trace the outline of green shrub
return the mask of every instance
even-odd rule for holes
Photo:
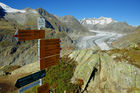
[[[44,83],[49,83],[49,86],[52,86],[56,84],[57,85],[55,89],[54,87],[56,93],[62,93],[66,90],[71,91],[77,91],[75,90],[79,87],[76,85],[72,85],[74,84],[70,83],[71,78],[72,78],[74,71],[75,64],[74,63],[70,64],[67,62],[63,62],[65,61],[61,60],[59,65],[51,67],[47,69],[46,70],[46,76],[43,80]]]

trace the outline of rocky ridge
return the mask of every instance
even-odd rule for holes
[[[138,92],[136,93],[140,92],[140,72],[140,68],[138,68],[134,65],[130,64],[126,61],[116,61],[112,58],[119,56],[119,54],[115,54],[111,56],[108,55],[108,53],[100,52],[94,52],[94,50],[89,49],[87,50],[78,50],[73,52],[68,56],[71,58],[76,61],[77,61],[77,65],[78,64],[75,70],[73,78],[70,80],[74,83],[77,79],[81,79],[84,81],[84,85],[82,86],[82,90],[84,89],[94,67],[97,62],[98,64],[96,67],[98,70],[95,75],[95,79],[94,80],[92,79],[87,89],[88,91],[88,93],[108,93],[108,92],[119,93]],[[136,75],[135,72],[134,72],[136,69]]]

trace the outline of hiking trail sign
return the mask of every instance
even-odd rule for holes
[[[60,39],[47,39],[45,40],[40,40],[40,70],[42,70],[49,67],[56,65],[60,64],[59,63],[60,55],[60,49],[61,51],[60,44]]]
[[[40,80],[39,80],[35,82],[33,82],[33,83],[26,86],[18,90],[20,91],[17,93],[21,93],[39,84],[40,84]]]
[[[42,70],[49,67],[56,65],[60,64],[59,63],[60,55],[55,55],[53,56],[41,59],[40,62],[40,69]]]
[[[44,40],[40,40],[40,59],[50,56],[58,54],[60,54],[60,49],[61,51],[60,44],[60,39],[48,39]]]
[[[58,65],[59,64],[60,54],[60,49],[61,51],[60,45],[60,41],[61,43],[60,39],[49,39],[41,40],[45,38],[45,30],[39,30],[45,27],[45,19],[41,17],[39,17],[38,20],[38,30],[20,30],[16,31],[15,35],[14,36],[18,42],[19,41],[34,40],[38,39],[38,62],[40,62],[40,69],[41,71],[35,73],[24,77],[17,80],[15,84],[15,87],[20,88],[22,89],[19,89],[19,93],[20,93],[38,84],[40,84],[40,87],[38,89],[39,92],[37,93],[46,93],[48,92],[49,88],[43,88],[49,85],[45,84],[47,85],[42,85],[42,78],[45,77],[46,73],[44,69],[50,67],[54,65]],[[41,90],[45,89],[45,91],[48,91],[46,92],[40,91]],[[40,81],[37,81],[38,80]],[[31,83],[33,84],[30,84]],[[26,87],[23,87],[24,86]]]
[[[46,76],[46,71],[45,70],[41,70],[41,71],[34,73],[30,75],[24,77],[17,80],[15,84],[15,87],[20,88],[26,85],[38,80]]]
[[[17,41],[23,41],[30,40],[43,39],[45,38],[45,30],[20,30],[16,31],[16,32],[14,36],[15,37]]]

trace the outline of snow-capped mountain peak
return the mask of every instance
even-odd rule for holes
[[[115,21],[111,18],[103,17],[99,17],[101,18],[85,18],[81,20],[80,21],[81,24],[87,24],[94,25],[98,24],[102,25],[109,24],[113,22],[117,22]]]
[[[12,8],[0,2],[0,5],[5,11],[6,12],[12,13],[17,12],[25,13],[27,11],[23,10],[20,10]]]

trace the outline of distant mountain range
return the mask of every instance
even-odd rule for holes
[[[0,3],[0,13],[1,11],[0,17],[4,17],[7,20],[19,23],[19,24],[23,25],[31,24],[29,23],[33,22],[32,25],[30,25],[34,30],[36,23],[36,21],[37,17],[41,16],[45,18],[46,22],[46,27],[49,28],[60,31],[64,31],[68,33],[70,34],[68,35],[75,37],[74,35],[79,35],[79,36],[83,35],[87,35],[92,34],[87,30],[93,30],[108,31],[112,31],[120,33],[128,33],[134,31],[136,27],[129,25],[125,22],[119,22],[110,18],[105,17],[95,18],[85,18],[79,21],[72,16],[70,15],[59,17],[55,15],[53,15],[49,13],[43,9],[40,8],[36,9],[26,8],[22,10],[15,9],[8,6],[2,3]]]
[[[117,21],[115,21],[111,18],[103,17],[99,17],[101,18],[85,18],[81,20],[80,19],[80,23],[84,25],[84,24],[88,24],[89,26],[89,24],[94,25],[101,24],[99,25],[104,25],[109,24],[115,22]]]
[[[125,22],[118,22],[114,20],[111,18],[103,17],[99,17],[101,18],[85,18],[81,20],[80,21],[81,24],[90,30],[105,31],[109,31],[119,33],[130,33],[136,29],[136,27],[134,27],[130,25],[129,25]]]

